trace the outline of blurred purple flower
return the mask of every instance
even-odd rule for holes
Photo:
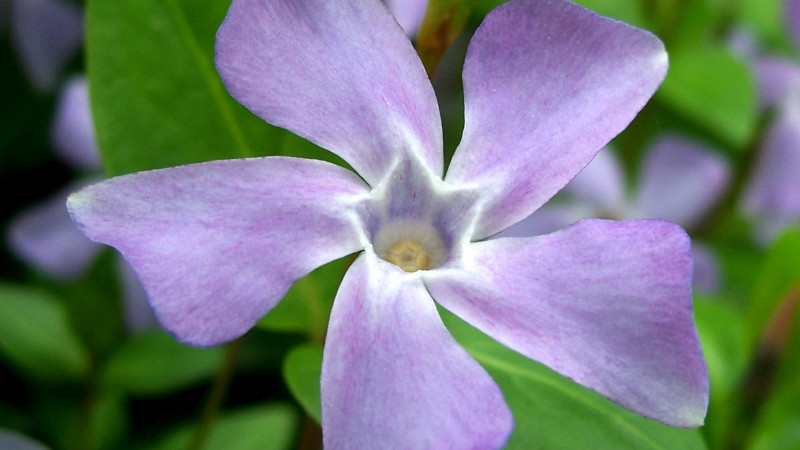
[[[65,67],[83,43],[83,20],[81,8],[69,2],[60,0],[10,0],[10,35],[23,67],[33,87],[41,91],[51,91],[56,85]]]
[[[101,165],[89,103],[88,83],[85,76],[76,76],[67,81],[63,87],[57,103],[53,122],[51,126],[50,141],[61,160],[68,164],[74,169],[82,171],[97,171],[101,169]]]
[[[677,136],[664,136],[657,141],[647,153],[643,163],[636,189],[627,189],[620,164],[610,149],[601,150],[588,166],[581,171],[563,190],[564,200],[549,203],[527,218],[503,232],[501,236],[529,236],[550,233],[587,217],[605,217],[615,219],[660,219],[670,221],[691,229],[706,215],[721,197],[728,185],[730,174],[730,168],[724,159],[702,144]],[[718,273],[711,249],[694,241],[692,250],[694,265],[693,286],[709,293],[717,288]]]
[[[757,151],[754,167],[744,193],[742,207],[755,220],[758,240],[766,245],[787,226],[800,223],[800,191],[797,187],[797,182],[800,178],[800,61],[763,55],[756,53],[750,57],[759,86],[759,103],[762,110],[771,109],[775,114],[775,118],[766,130]],[[800,49],[800,0],[789,0],[784,4],[787,27]]]
[[[48,447],[33,439],[27,436],[17,432],[1,428],[0,429],[0,449],[11,450],[47,450]]]
[[[280,157],[217,161],[133,174],[108,180],[72,195],[67,203],[75,220],[90,238],[119,248],[140,276],[162,325],[184,343],[212,346],[241,336],[280,300],[292,283],[322,264],[364,249],[344,276],[334,303],[325,344],[321,383],[323,435],[326,448],[382,448],[401,445],[411,448],[495,448],[504,445],[514,422],[500,391],[483,368],[452,338],[439,318],[433,299],[502,343],[641,414],[679,427],[702,424],[708,396],[707,373],[693,321],[690,295],[691,263],[688,236],[677,226],[666,222],[587,220],[548,236],[512,239],[489,238],[535,211],[591,160],[597,151],[632,120],[663,79],[668,60],[657,37],[562,0],[512,0],[491,12],[474,35],[463,68],[467,120],[462,141],[443,180],[441,123],[435,96],[421,64],[403,31],[377,0],[325,1],[234,0],[217,36],[216,65],[227,88],[234,97],[265,121],[288,129],[343,157],[361,175],[322,161]]]
[[[74,225],[64,205],[64,199],[77,188],[89,184],[88,180],[75,185],[69,186],[41,203],[33,206],[19,214],[9,225],[8,244],[13,253],[27,263],[42,270],[50,276],[60,280],[69,280],[81,276],[97,254],[102,246],[87,239]],[[63,158],[77,169],[91,171],[99,169],[99,162],[90,115],[85,77],[74,77],[66,83],[57,102],[56,113],[51,129],[51,143]]]
[[[47,199],[23,211],[10,222],[7,234],[7,243],[13,254],[26,263],[41,270],[49,276],[62,281],[72,280],[84,274],[101,249],[100,245],[88,239],[75,226],[63,203],[70,193],[92,182],[97,181],[97,177],[89,177],[58,192]],[[51,128],[51,144],[63,160],[77,170],[85,172],[96,172],[101,168],[91,115],[86,77],[79,76],[72,78],[66,82],[57,102],[55,115]],[[124,317],[128,328],[134,331],[146,328],[155,322],[146,300],[146,296],[138,282],[132,282],[131,269],[120,263],[119,269],[127,312]]]
[[[786,0],[784,17],[786,17],[788,29],[795,42],[800,44],[800,0]]]
[[[800,84],[777,106],[776,118],[767,129],[761,141],[753,170],[744,195],[743,209],[756,218],[758,238],[764,244],[768,243],[785,228],[792,224],[800,224],[800,190],[797,185],[800,178]]]

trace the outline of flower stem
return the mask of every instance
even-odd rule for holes
[[[469,16],[470,7],[457,0],[431,0],[417,36],[417,50],[421,60],[430,79],[432,79],[440,60],[445,52],[456,39],[464,27]]]
[[[226,348],[225,359],[214,381],[208,397],[205,403],[194,434],[187,450],[201,450],[217,417],[228,390],[231,381],[240,357],[242,347],[243,347],[244,338],[242,337],[228,344]]]
[[[303,420],[302,429],[298,446],[298,450],[318,450],[322,449],[322,430],[320,425],[313,419],[306,414]]]

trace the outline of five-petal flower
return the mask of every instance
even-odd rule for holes
[[[466,122],[463,139],[444,178],[440,119],[434,93],[417,56],[400,27],[377,0],[234,0],[217,36],[216,65],[228,91],[252,112],[343,157],[358,174],[326,162],[278,157],[211,162],[122,176],[100,183],[71,196],[68,207],[79,226],[91,238],[117,247],[139,273],[162,325],[183,342],[211,346],[241,336],[279,301],[293,282],[324,263],[363,249],[344,277],[332,309],[324,353],[321,384],[324,443],[327,448],[497,448],[505,443],[514,422],[499,389],[483,368],[451,337],[439,318],[433,299],[507,346],[541,362],[636,412],[676,426],[700,426],[706,410],[709,382],[691,313],[689,237],[677,226],[666,222],[588,220],[547,236],[513,239],[490,237],[532,213],[590,161],[596,152],[631,121],[664,78],[667,61],[661,42],[651,34],[600,16],[564,0],[512,0],[489,14],[472,39],[464,67]]]

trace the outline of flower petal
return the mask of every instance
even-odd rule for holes
[[[80,8],[67,1],[55,0],[25,0],[23,1],[13,1],[11,7],[11,38],[18,52],[24,68],[32,84],[37,90],[48,91],[54,87],[66,65],[81,45],[83,37],[83,20]]]
[[[346,274],[334,303],[324,353],[321,382],[323,435],[325,448],[339,449],[416,448],[499,448],[504,444],[513,427],[513,419],[498,387],[481,366],[456,342],[443,325],[433,302],[418,276],[407,274],[369,252],[361,255]]]
[[[28,208],[14,218],[9,226],[7,239],[9,247],[16,256],[52,277],[61,280],[72,280],[82,275],[97,255],[102,247],[83,236],[71,220],[65,204],[68,193],[82,187],[81,185],[64,190],[43,201]]]
[[[448,171],[447,180],[457,183],[477,183],[484,194],[486,205],[474,237],[480,239],[502,230],[532,213],[577,174],[608,141],[625,128],[656,90],[666,73],[667,57],[662,43],[650,33],[601,16],[565,0],[514,0],[500,6],[487,16],[470,43],[463,74],[466,107],[464,135]]]
[[[783,102],[775,121],[766,132],[744,197],[744,207],[748,212],[764,222],[761,239],[766,242],[791,222],[800,220],[800,191],[797,187],[797,180],[800,180],[800,89]]]
[[[785,15],[787,22],[788,28],[797,46],[800,46],[800,0],[787,0],[785,3]]]
[[[394,16],[400,25],[405,31],[408,36],[415,36],[424,18],[428,4],[428,0],[386,0],[387,7]]]
[[[688,236],[674,224],[658,221],[624,221],[586,220],[556,233],[532,238],[495,239],[473,244],[464,257],[464,268],[445,271],[433,271],[426,275],[426,285],[437,302],[505,345],[544,364],[639,414],[676,426],[698,426],[702,424],[708,402],[708,377],[692,315],[691,298],[691,262]]]
[[[624,209],[624,179],[622,170],[616,156],[611,149],[607,148],[597,153],[588,165],[565,186],[564,190],[583,202],[607,214],[616,216],[621,214]]]
[[[552,233],[583,219],[597,216],[599,212],[596,208],[587,205],[582,202],[571,199],[565,199],[565,201],[560,203],[549,202],[540,208],[530,216],[517,223],[497,234],[495,237],[527,237]]]
[[[20,433],[8,429],[0,428],[0,448],[12,450],[47,450],[47,447],[34,439]]]
[[[378,0],[352,0],[332,2],[325,0],[298,1],[290,0],[234,0],[217,34],[216,51],[216,67],[231,95],[265,121],[287,129],[341,156],[373,186],[381,180],[391,166],[394,157],[413,154],[440,176],[442,172],[442,133],[437,103],[431,85],[413,48],[400,27]]]
[[[101,168],[99,153],[96,141],[89,103],[89,98],[87,81],[85,76],[71,78],[62,90],[56,109],[55,118],[51,128],[51,142],[61,158],[76,169],[91,170]]]
[[[180,340],[193,345],[213,345],[236,338],[244,333],[279,301],[293,282],[320,265],[363,248],[357,228],[354,209],[367,193],[365,184],[351,171],[321,161],[273,157],[210,162],[128,175],[107,180],[70,196],[68,206],[74,219],[91,239],[117,247],[139,275],[160,323]]]
[[[730,175],[730,170],[726,161],[711,149],[704,145],[678,136],[665,136],[658,140],[649,152],[643,164],[638,194],[634,203],[632,216],[636,218],[649,219],[662,219],[675,222],[685,227],[692,227],[706,214],[721,197],[727,187]]]
[[[800,67],[796,62],[782,58],[768,57],[760,57],[754,58],[753,67],[754,73],[758,82],[759,95],[758,100],[759,107],[762,111],[771,107],[785,98],[792,89],[800,86]]]
[[[711,248],[707,245],[693,241],[692,246],[693,274],[692,285],[695,290],[706,293],[713,293],[719,289],[719,278],[720,278],[717,260]]]

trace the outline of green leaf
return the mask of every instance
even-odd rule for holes
[[[172,337],[161,331],[153,331],[136,336],[125,343],[117,352],[112,355],[105,368],[102,379],[105,386],[123,390],[134,395],[157,395],[164,394],[185,388],[213,376],[219,369],[224,357],[224,347],[202,348],[189,347],[178,342]]]
[[[113,391],[104,391],[94,397],[91,410],[89,427],[91,439],[94,448],[102,449],[119,448],[122,441],[130,426],[130,420],[128,407],[126,399],[121,393]]]
[[[94,391],[89,394],[77,390],[69,391],[62,390],[40,393],[34,404],[39,432],[53,443],[53,448],[74,449],[103,449],[120,448],[120,444],[128,429],[129,421],[127,402],[121,393],[112,391]]]
[[[677,23],[670,27],[671,31],[668,42],[669,46],[673,50],[678,47],[696,47],[700,42],[713,39],[713,35],[718,29],[718,21],[723,17],[719,14],[720,0],[694,0],[691,2],[680,4],[674,10],[679,13]]]
[[[277,331],[290,331],[307,333],[314,339],[323,339],[329,315],[336,292],[347,267],[350,262],[350,258],[343,258],[321,267],[295,283],[276,307],[265,316],[257,325],[261,328]]]
[[[93,354],[101,359],[109,354],[118,344],[124,336],[122,320],[122,301],[119,284],[119,271],[117,266],[120,262],[120,256],[111,251],[103,251],[100,256],[80,279],[64,287],[59,291],[66,301],[67,311],[76,331],[87,345]]]
[[[268,449],[272,450],[291,449],[299,428],[299,421],[297,412],[288,405],[265,405],[248,408],[233,412],[227,412],[221,415],[214,424],[201,448],[205,450],[257,450]],[[176,430],[156,444],[146,448],[153,450],[168,450],[189,448],[196,428],[192,425],[185,425]]]
[[[0,403],[0,428],[12,429],[27,432],[33,429],[33,422],[28,411],[24,411],[17,405],[12,405],[4,403]]]
[[[752,349],[748,341],[745,329],[743,314],[721,299],[719,300],[696,300],[694,303],[695,319],[703,348],[703,352],[708,365],[711,384],[714,388],[711,393],[712,398],[717,396],[723,398],[731,393],[737,386],[749,360],[749,355]]]
[[[283,367],[284,378],[290,391],[310,417],[321,423],[320,381],[323,351],[322,346],[314,344],[306,344],[294,348],[285,359]]]
[[[727,441],[732,434],[730,428],[733,424],[737,410],[731,406],[741,397],[740,386],[752,353],[752,349],[745,328],[743,314],[731,306],[726,297],[713,300],[696,299],[694,303],[695,318],[709,372],[711,388],[709,409],[704,430],[712,448],[723,448],[722,443]]]
[[[618,406],[594,392],[576,384],[543,366],[524,357],[504,347],[448,313],[440,309],[448,327],[457,339],[487,370],[500,386],[515,418],[515,427],[506,448],[513,449],[591,448],[600,449],[704,449],[705,445],[698,430],[692,430],[673,428],[639,416]]]
[[[87,16],[87,47],[91,100],[98,141],[107,172],[112,175],[216,159],[247,157],[279,152],[284,132],[265,124],[230,97],[223,87],[213,63],[215,33],[229,6],[230,0],[153,0],[119,1],[93,0],[89,2]]]
[[[754,80],[746,64],[725,48],[693,45],[670,50],[670,66],[666,79],[655,95],[658,100],[689,120],[693,121],[725,143],[738,151],[743,151],[754,130],[756,117],[755,101],[756,97]]]
[[[784,8],[785,0],[741,0],[732,3],[736,9],[737,15],[736,20],[741,22],[747,31],[755,32],[758,41],[766,44],[783,46],[790,49],[793,46],[790,39],[786,36],[787,26],[786,14]]]
[[[39,378],[54,381],[81,379],[89,370],[90,356],[68,322],[67,313],[59,300],[37,289],[0,283],[0,352],[13,363],[26,372]]]

